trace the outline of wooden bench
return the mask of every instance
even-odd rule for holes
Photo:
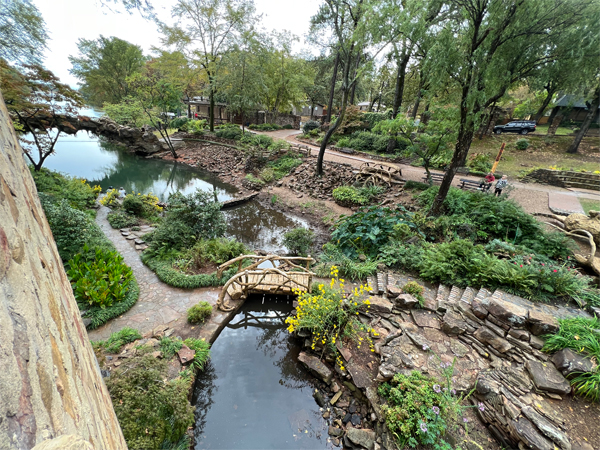
[[[445,173],[432,173],[434,172],[430,173],[430,174],[432,182],[441,182],[443,179],[445,175]],[[426,183],[428,183],[427,173],[425,172],[424,174],[423,181]]]
[[[465,179],[460,179],[461,182],[460,189],[476,191],[481,190],[484,192],[488,192],[489,191],[491,187],[491,182],[490,184],[484,183],[484,185],[482,189],[480,189],[481,183],[482,185],[481,181],[476,181]]]

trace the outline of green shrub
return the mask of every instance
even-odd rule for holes
[[[203,239],[198,241],[192,248],[187,251],[183,257],[185,259],[190,259],[192,264],[196,267],[202,267],[208,263],[212,263],[218,265],[222,264],[238,256],[251,252],[244,244],[233,239],[221,238],[215,239]]]
[[[150,193],[142,195],[141,193],[136,194],[132,193],[125,196],[123,200],[122,206],[124,210],[133,215],[139,217],[144,217],[146,218],[155,216],[164,209],[158,205],[159,201],[158,197]]]
[[[327,243],[323,245],[323,251],[319,257],[319,263],[313,268],[318,277],[325,277],[329,276],[330,267],[334,265],[339,268],[340,274],[346,278],[353,280],[364,280],[368,277],[374,275],[377,271],[378,261],[368,258],[363,261],[357,261],[350,258],[340,251],[336,246],[331,243]]]
[[[341,186],[332,190],[332,195],[336,203],[342,206],[349,207],[351,206],[364,205],[368,203],[368,200],[365,196],[361,195],[358,189],[352,186]]]
[[[481,153],[476,153],[471,155],[467,165],[473,171],[484,173],[488,173],[492,168],[492,164],[488,155]]]
[[[178,129],[185,129],[187,128],[186,123],[187,125],[190,121],[191,120],[187,117],[178,117],[170,121],[169,128]]]
[[[227,128],[220,130],[216,131],[215,133],[217,137],[222,138],[234,140],[240,140],[242,137],[242,130],[238,127],[236,125],[236,128]]]
[[[229,278],[235,274],[236,270],[235,268],[226,271],[220,280],[215,273],[209,274],[187,275],[174,268],[171,261],[162,261],[154,258],[146,251],[141,256],[142,262],[152,270],[158,277],[161,281],[171,286],[184,289],[194,289],[202,287],[219,286],[224,285]]]
[[[253,175],[249,173],[249,174],[246,175],[245,178],[248,182],[260,189],[262,187],[266,184],[265,183],[262,179],[258,178],[257,178]]]
[[[264,123],[266,124],[252,124],[248,127],[252,130],[265,131],[273,131],[282,129],[282,127],[276,124]]]
[[[108,340],[102,344],[106,352],[111,353],[119,353],[122,347],[126,344],[130,343],[134,341],[142,338],[141,334],[136,330],[129,327],[125,327],[119,331],[111,334]]]
[[[314,243],[314,231],[301,227],[299,227],[284,233],[283,244],[293,255],[307,256],[309,253]]]
[[[171,448],[183,439],[187,430],[194,422],[193,407],[189,404],[188,397],[190,386],[190,380],[181,378],[163,382],[168,376],[168,363],[164,360],[159,360],[149,355],[129,359],[126,364],[112,373],[106,380],[106,385],[110,394],[115,411],[129,450],[154,450]]]
[[[272,169],[274,177],[277,181],[281,179],[288,175],[291,171],[295,169],[302,164],[302,160],[300,156],[293,152],[288,152],[275,160],[267,163],[267,168]]]
[[[276,153],[280,152],[282,150],[289,150],[291,146],[290,143],[282,139],[276,139],[268,148],[270,152]]]
[[[348,137],[342,137],[337,141],[336,146],[342,148],[346,148],[350,147],[350,138]]]
[[[454,370],[454,364],[441,363],[445,380],[441,383],[433,377],[414,371],[408,375],[397,373],[390,382],[382,383],[377,393],[388,402],[382,406],[382,411],[387,427],[394,436],[400,448],[422,446],[439,449],[452,449],[450,445],[443,440],[450,426],[457,426],[458,419],[466,408],[460,404],[468,396],[457,396],[452,386],[451,381]],[[481,402],[478,407],[483,410],[484,406]]]
[[[40,199],[48,221],[62,261],[65,262],[72,258],[76,253],[80,252],[86,243],[90,248],[99,247],[106,249],[114,250],[113,246],[100,229],[96,223],[92,221],[88,215],[82,211],[72,208],[66,199],[62,199],[55,203],[47,196],[40,194]]]
[[[545,336],[546,341],[542,351],[553,352],[566,348],[570,349],[577,353],[582,353],[587,355],[596,361],[600,361],[600,320],[596,317],[592,318],[581,318],[559,319],[560,328],[557,333]],[[596,367],[592,372],[577,373],[570,381],[576,393],[584,397],[596,402],[600,401],[600,368]]]
[[[165,336],[161,338],[160,343],[160,349],[163,355],[163,359],[169,359],[175,356],[176,353],[181,349],[183,345],[183,341],[179,338],[173,338]]]
[[[265,183],[269,183],[275,180],[275,173],[273,169],[269,168],[264,168],[261,172],[259,176],[261,180],[265,182]]]
[[[188,309],[187,314],[187,319],[189,323],[194,324],[204,323],[204,322],[212,313],[212,306],[207,301],[202,301]]]
[[[525,138],[521,138],[516,141],[515,146],[518,150],[525,150],[530,146],[530,142],[526,139]]]
[[[252,140],[251,144],[255,146],[259,147],[263,149],[267,149],[272,145],[274,144],[274,141],[272,137],[260,134],[259,134],[252,136]]]
[[[44,168],[39,171],[35,171],[31,166],[30,171],[36,185],[38,192],[42,192],[51,197],[54,202],[65,199],[71,207],[82,211],[94,206],[97,197],[101,190],[99,186],[92,187],[83,179],[66,176],[54,171]]]
[[[319,136],[319,129],[315,129],[317,128],[310,130],[308,134],[312,137],[316,137]]]
[[[170,195],[168,200],[169,206],[163,221],[151,235],[145,239],[150,242],[151,252],[157,252],[162,247],[179,250],[200,238],[209,239],[219,237],[224,234],[226,227],[224,216],[220,209],[222,204],[215,202],[211,193],[199,189],[187,196],[177,192]]]
[[[378,256],[380,247],[387,243],[390,238],[395,232],[395,226],[403,224],[419,233],[418,227],[413,220],[414,215],[403,209],[393,210],[389,208],[371,207],[364,208],[350,216],[340,218],[336,223],[331,239],[347,257],[355,258],[359,255],[363,254],[374,259]]]
[[[197,370],[203,370],[210,357],[210,344],[203,339],[188,338],[184,340],[184,344],[186,345],[191,349],[195,351],[194,361],[193,359],[192,366]]]
[[[415,281],[412,281],[405,284],[402,288],[403,292],[411,295],[419,300],[419,304],[423,307],[425,299],[423,298],[424,287],[419,284]]]
[[[429,184],[411,180],[407,180],[404,186],[405,191],[406,190],[414,190],[423,191],[429,189],[430,185]]]
[[[87,327],[88,330],[93,330],[105,324],[110,320],[123,314],[132,308],[138,299],[139,295],[139,287],[134,277],[133,276],[130,282],[128,291],[125,297],[121,302],[115,303],[109,307],[102,308],[98,306],[80,305],[80,309],[85,311],[82,317],[92,320],[91,322]]]
[[[282,126],[282,129],[284,129],[288,130],[293,129],[293,126],[290,124],[286,124]]]
[[[139,196],[132,194],[127,194],[123,200],[122,206],[124,210],[133,215],[139,217],[143,215],[144,209],[144,204],[142,200]]]
[[[115,251],[109,251],[98,248],[90,250],[88,246],[84,245],[82,252],[75,255],[67,264],[68,268],[67,275],[71,283],[75,297],[78,302],[105,308],[124,299],[128,291],[130,282],[133,277],[133,271],[123,261],[122,256]]]
[[[112,211],[107,215],[107,219],[112,228],[118,229],[130,227],[134,226],[138,224],[138,219],[135,217],[130,215],[124,211],[120,210],[115,210],[117,211]]]
[[[309,120],[303,125],[302,129],[304,134],[308,135],[311,131],[316,129],[316,130],[320,129],[321,124],[317,121]]]

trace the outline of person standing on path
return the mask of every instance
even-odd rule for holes
[[[494,194],[497,196],[501,196],[502,190],[506,187],[508,183],[507,179],[507,175],[503,175],[501,179],[496,183],[495,190]]]

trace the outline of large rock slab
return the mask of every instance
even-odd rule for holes
[[[500,320],[508,324],[512,327],[520,328],[525,326],[528,318],[528,311],[523,307],[499,298],[493,297],[487,308],[488,312]]]
[[[511,427],[515,435],[519,437],[519,439],[526,443],[529,448],[535,450],[554,450],[555,448],[553,443],[542,435],[539,431],[529,420],[524,417],[520,417],[518,421],[513,420],[511,423]]]
[[[472,336],[479,341],[484,344],[489,345],[499,352],[501,353],[505,353],[514,347],[505,339],[499,336],[487,327],[481,326]]]
[[[562,450],[571,450],[571,445],[568,436],[560,430],[552,423],[536,411],[530,406],[525,406],[521,411],[544,435],[559,445]]]
[[[558,370],[566,377],[576,372],[590,372],[594,369],[594,365],[591,360],[583,356],[572,351],[571,349],[566,348],[559,351],[552,357],[552,361]]]
[[[191,349],[185,345],[182,346],[182,347],[177,353],[179,360],[182,365],[186,365],[192,362],[195,356],[195,351]]]
[[[436,314],[426,310],[420,309],[415,309],[411,310],[412,317],[416,324],[420,327],[428,327],[433,328],[440,329],[441,327],[439,320]]]
[[[324,363],[318,358],[314,356],[308,354],[304,352],[301,352],[298,357],[298,360],[309,370],[322,380],[328,384],[330,384],[333,375],[333,371]]]
[[[527,360],[525,366],[531,376],[536,387],[540,390],[563,395],[569,394],[571,392],[571,388],[570,384],[560,372],[556,368],[553,364],[547,363],[542,363],[538,361]]]
[[[411,309],[418,305],[420,301],[410,294],[404,293],[400,293],[402,294],[397,295],[394,301],[397,307],[404,309]]]
[[[362,447],[368,450],[373,450],[375,445],[376,435],[374,431],[366,429],[349,428],[346,433],[347,438],[354,444]]]
[[[32,450],[94,450],[94,447],[90,443],[79,436],[75,435],[63,435],[52,439],[46,440],[33,447]]]
[[[559,324],[556,318],[549,314],[537,309],[531,309],[529,312],[529,320],[531,333],[536,336],[556,333],[559,329]]]
[[[442,330],[447,334],[451,336],[457,336],[464,333],[467,329],[467,324],[460,314],[456,312],[448,309],[443,318],[442,325]]]
[[[393,303],[386,299],[382,297],[375,296],[370,298],[370,312],[382,314],[388,314],[392,312],[393,307]]]

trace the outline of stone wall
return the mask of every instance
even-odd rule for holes
[[[600,174],[585,172],[568,171],[562,170],[538,169],[527,175],[522,181],[527,182],[535,181],[555,186],[567,188],[580,188],[594,190],[600,190]]]
[[[72,435],[44,448],[70,448],[69,441],[84,439],[92,448],[116,450],[127,448],[96,360],[49,227],[39,201],[33,180],[26,165],[3,100],[0,95],[0,368],[0,450],[30,449],[44,441]],[[76,448],[87,448],[81,444]]]

